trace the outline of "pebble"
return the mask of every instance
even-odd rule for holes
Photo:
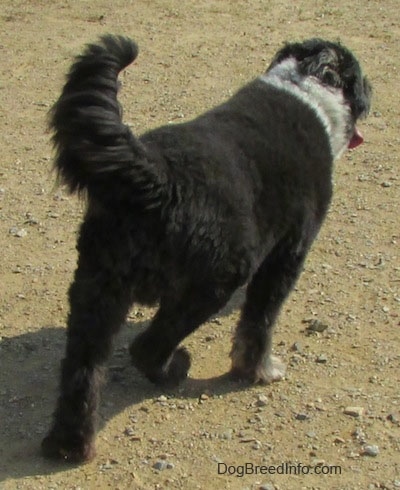
[[[376,445],[365,445],[362,450],[361,455],[366,456],[376,457],[379,453],[379,447]]]
[[[176,466],[174,464],[165,460],[158,460],[157,462],[153,464],[153,468],[157,470],[162,471],[166,469],[172,469]]]
[[[232,440],[233,435],[233,431],[232,429],[228,429],[219,435],[219,438],[225,440]]]
[[[296,343],[293,343],[291,347],[291,351],[295,352],[302,353],[302,347],[300,343],[298,342],[294,342]]]
[[[258,407],[262,407],[267,406],[269,401],[267,396],[262,394],[261,394],[257,396],[256,406]]]
[[[295,415],[295,419],[298,420],[302,421],[307,420],[310,418],[309,415],[308,415],[304,413],[298,413]]]
[[[112,460],[107,460],[106,463],[102,464],[100,467],[101,470],[109,470],[114,468],[114,466],[119,464],[120,463],[116,460],[110,459]]]
[[[319,355],[316,359],[316,362],[319,363],[323,364],[327,363],[328,359],[326,355],[324,354]]]
[[[275,486],[271,484],[263,484],[258,487],[258,490],[275,490]]]
[[[27,231],[23,228],[12,227],[11,229],[10,227],[9,233],[13,236],[20,237],[20,238],[28,236],[27,235]]]
[[[346,442],[344,438],[340,437],[336,437],[334,440],[334,443],[337,444],[344,444]]]
[[[124,431],[124,435],[129,436],[133,436],[135,433],[134,429],[130,427],[127,427]]]
[[[346,407],[343,412],[346,416],[347,415],[354,417],[361,417],[364,413],[364,409],[363,407],[359,407],[349,406],[350,407]]]
[[[366,436],[364,432],[361,428],[357,428],[352,432],[352,436],[356,438],[356,439],[360,444],[364,444],[366,441]]]
[[[393,424],[400,425],[400,423],[399,419],[396,415],[392,414],[390,414],[387,416],[387,420],[393,423]]]
[[[328,325],[324,323],[317,319],[313,319],[309,321],[304,321],[309,323],[307,327],[306,328],[306,333],[321,333],[325,331],[328,327]]]

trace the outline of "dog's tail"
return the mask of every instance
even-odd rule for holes
[[[53,140],[56,151],[55,167],[61,181],[66,184],[71,192],[87,191],[97,196],[115,194],[110,188],[107,192],[106,187],[119,186],[115,197],[122,197],[125,188],[131,199],[139,200],[147,206],[153,206],[159,197],[158,192],[162,183],[161,169],[157,168],[148,161],[145,148],[134,136],[128,127],[122,123],[120,106],[117,100],[118,84],[118,75],[121,70],[134,61],[138,53],[137,45],[129,39],[121,36],[106,35],[100,38],[100,43],[88,45],[82,55],[77,57],[67,76],[67,80],[60,97],[50,112],[50,128],[53,132]]]

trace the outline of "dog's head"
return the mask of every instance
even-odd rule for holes
[[[353,121],[354,131],[349,143],[349,149],[358,146],[363,140],[361,134],[356,127],[356,121],[360,118],[366,117],[370,109],[371,94],[372,90],[369,82],[363,74],[360,66],[357,60],[351,52],[341,44],[314,38],[301,43],[290,43],[286,45],[276,54],[269,67],[267,72],[286,59],[293,58],[297,61],[299,73],[304,76],[311,76],[317,78],[322,85],[342,90],[344,98],[350,109]]]

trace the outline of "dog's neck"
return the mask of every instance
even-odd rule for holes
[[[313,109],[315,113],[322,123],[328,135],[330,143],[332,155],[335,160],[343,154],[349,143],[349,122],[351,119],[349,107],[346,105],[344,97],[341,90],[324,86],[320,82],[316,77],[304,76],[299,73],[297,62],[294,58],[288,58],[277,65],[260,77],[262,81],[279,89],[286,91],[300,100]]]

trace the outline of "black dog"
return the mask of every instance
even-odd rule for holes
[[[248,282],[246,298],[232,346],[232,372],[236,377],[267,383],[281,378],[285,372],[279,360],[271,356],[271,340],[273,325],[282,304],[296,281],[307,253],[323,221],[331,198],[333,161],[348,147],[355,147],[363,141],[355,122],[369,112],[370,86],[353,55],[341,45],[316,39],[297,44],[289,44],[277,53],[266,73],[247,85],[225,103],[190,122],[162,127],[136,138],[122,121],[117,97],[119,72],[137,57],[137,46],[127,38],[106,36],[96,45],[89,45],[72,67],[62,94],[50,114],[57,156],[55,165],[61,179],[70,189],[87,195],[88,207],[78,240],[79,262],[69,293],[70,303],[66,356],[62,363],[60,394],[52,428],[42,445],[44,455],[78,462],[88,460],[94,456],[95,414],[98,403],[101,368],[110,354],[113,340],[133,303],[152,304],[159,301],[159,309],[148,329],[134,340],[131,349],[133,364],[156,384],[172,386],[186,378],[190,365],[189,353],[178,344],[225,304],[238,287]]]

